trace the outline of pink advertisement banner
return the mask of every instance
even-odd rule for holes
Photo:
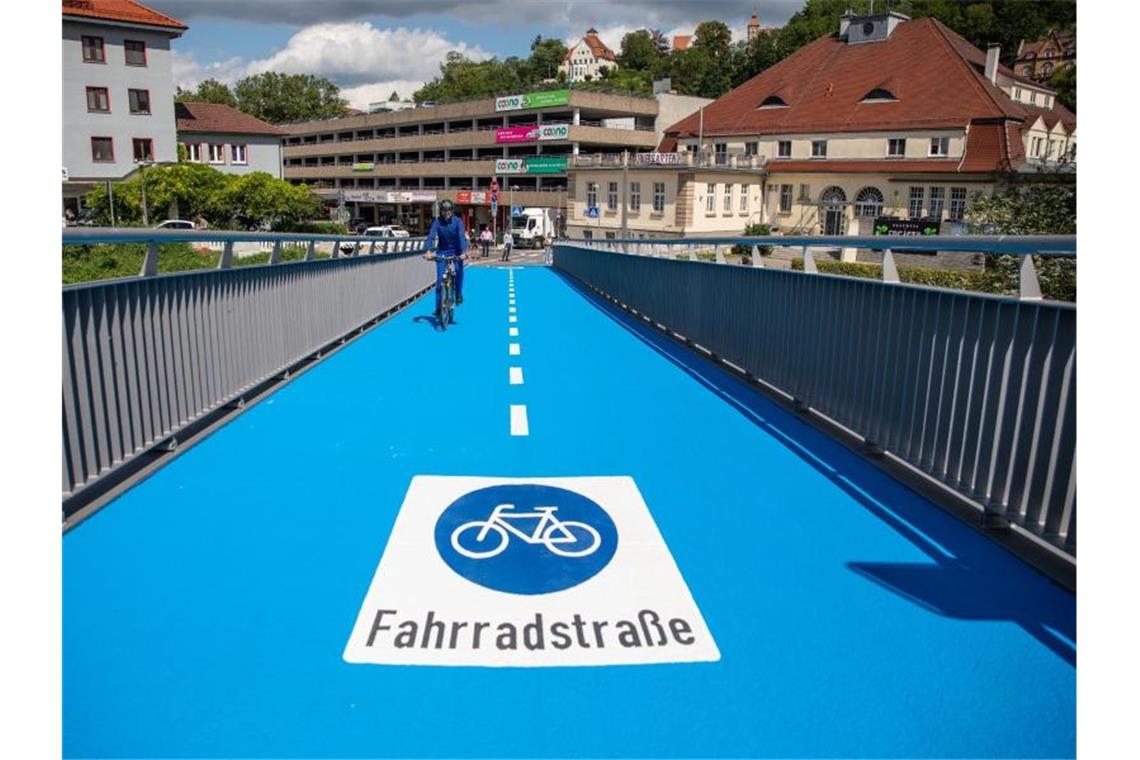
[[[539,136],[539,127],[536,125],[527,125],[496,129],[495,134],[495,143],[510,143],[536,141]]]

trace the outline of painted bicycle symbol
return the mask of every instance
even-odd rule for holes
[[[512,534],[528,544],[543,544],[552,553],[565,557],[583,557],[595,553],[601,545],[601,537],[597,530],[584,522],[559,520],[555,515],[558,510],[557,506],[546,506],[536,507],[533,512],[512,512],[514,504],[505,503],[497,505],[486,520],[474,520],[460,525],[451,533],[451,545],[460,554],[471,559],[485,559],[493,557],[506,550]],[[537,519],[537,524],[529,534],[515,526],[512,521]]]

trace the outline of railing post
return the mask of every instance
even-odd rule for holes
[[[223,249],[217,267],[220,271],[232,268],[233,256],[233,250],[234,244],[232,240],[228,240],[224,242]]]
[[[1032,254],[1024,254],[1020,270],[1019,285],[1019,300],[1042,300],[1043,297]]]
[[[803,254],[804,272],[808,274],[817,274],[818,270],[812,253],[809,247],[805,245],[803,248]]]
[[[719,264],[725,264],[726,260],[723,251],[722,246],[718,244],[714,244],[715,261]]]
[[[764,268],[764,264],[759,249],[759,245],[753,245],[752,250],[752,268]]]
[[[332,248],[331,258],[336,259],[340,258],[340,238],[334,240]]]
[[[315,247],[316,243],[315,240],[309,240],[306,252],[304,259],[306,261],[311,261],[315,260],[316,256],[316,252]]]
[[[900,279],[891,249],[884,249],[882,263],[882,281],[889,283],[899,283]]]
[[[157,275],[158,255],[159,251],[157,241],[149,241],[147,249],[141,269],[140,276],[145,277],[151,277]]]
[[[688,257],[689,261],[696,261],[698,260],[692,243],[688,243]]]
[[[278,238],[274,243],[269,261],[269,265],[275,265],[281,262],[281,242]]]
[[[377,240],[373,239],[370,244],[369,254],[368,255],[370,256],[375,255],[376,241]]]

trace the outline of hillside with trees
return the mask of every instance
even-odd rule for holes
[[[598,80],[569,85],[578,88],[652,94],[652,81],[669,77],[676,92],[716,99],[814,40],[837,32],[839,17],[850,7],[856,14],[870,12],[872,0],[807,0],[782,28],[757,36],[753,41],[732,40],[732,30],[721,20],[710,20],[696,26],[692,45],[686,50],[675,50],[661,29],[642,29],[626,34],[621,41],[617,69],[606,69]],[[1012,64],[1020,40],[1038,38],[1051,29],[1076,29],[1076,3],[1067,0],[877,0],[876,10],[889,8],[915,18],[934,17],[984,51],[990,41],[1001,44],[1003,63]],[[528,59],[515,57],[474,62],[457,52],[450,53],[438,76],[413,95],[415,102],[446,102],[505,94],[521,90],[566,85],[564,76],[557,68],[567,51],[559,40],[536,37]],[[1075,109],[1075,77],[1070,74],[1055,83],[1060,101]]]

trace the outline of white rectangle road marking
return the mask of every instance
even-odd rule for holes
[[[519,328],[515,327],[509,327],[509,337],[518,337],[519,333]]]
[[[509,316],[509,322],[512,323],[516,323],[517,321],[517,316],[513,315]]]
[[[519,385],[523,384],[523,373],[521,367],[509,367],[509,381],[511,385]]]
[[[511,306],[510,308],[509,306],[509,313],[516,313],[516,307]]]
[[[516,343],[510,343],[509,346],[509,354],[515,356],[520,355],[521,351],[520,344]]]
[[[529,433],[527,415],[527,409],[525,405],[510,405],[510,434],[513,436],[527,436]]]

